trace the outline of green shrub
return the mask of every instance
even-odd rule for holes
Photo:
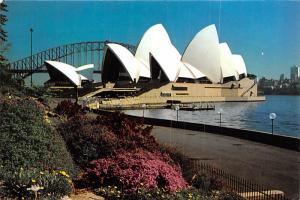
[[[156,188],[150,191],[141,188],[135,193],[128,194],[123,192],[122,189],[115,186],[109,186],[105,187],[102,187],[94,191],[98,194],[108,200],[162,200],[184,200],[182,199],[191,200],[215,200],[214,197],[208,197],[201,193],[201,191],[194,188],[191,188],[178,191],[172,194],[170,194],[165,191],[161,189]]]
[[[222,180],[213,175],[209,175],[205,173],[199,173],[194,175],[191,181],[191,185],[196,188],[204,191],[209,193],[213,191],[220,190],[222,190],[224,186]]]
[[[120,149],[129,150],[139,148],[143,148],[151,151],[158,150],[159,146],[154,137],[150,133],[151,127],[146,128],[136,121],[130,119],[119,113],[113,113],[106,116],[101,115],[95,118],[85,115],[76,115],[60,126],[58,130],[63,137],[76,163],[84,169],[90,161],[101,158],[114,155],[114,152]]]
[[[164,200],[184,200],[182,199],[189,200],[244,200],[246,199],[233,192],[223,191],[219,193],[214,193],[214,195],[208,195],[201,190],[197,189],[198,188],[190,187],[190,188],[177,191],[171,194],[167,193],[165,190],[156,188],[152,190],[145,190],[141,187],[136,193],[129,194],[123,191],[122,188],[114,186],[107,186],[105,187],[101,187],[95,190],[96,193],[108,200]]]
[[[234,192],[228,191],[222,191],[218,196],[217,200],[246,200],[245,198],[241,196]]]
[[[36,97],[39,98],[45,96],[50,96],[51,94],[50,90],[48,88],[41,86],[34,86],[32,87],[24,87],[22,91],[25,95],[30,96]]]
[[[69,118],[78,115],[84,115],[85,113],[85,112],[82,106],[77,104],[75,101],[74,103],[70,100],[63,100],[57,105],[54,111],[58,114],[61,115],[63,115]]]
[[[1,170],[0,175],[2,181],[2,187],[0,187],[0,196],[7,197],[22,199],[59,199],[62,197],[70,194],[72,190],[71,180],[69,175],[64,171],[51,171],[53,172],[45,171],[40,171],[36,169],[27,170],[22,168],[21,167],[18,171],[14,172],[9,171]]]
[[[2,165],[5,170],[14,172],[21,168],[35,168],[43,170],[50,170],[54,169],[61,170],[66,170],[76,176],[76,170],[71,157],[66,148],[63,140],[59,134],[46,122],[44,115],[43,105],[29,99],[0,99],[0,117],[1,121],[0,128],[0,165]]]
[[[112,147],[109,142],[106,142],[106,137],[103,137],[104,134],[108,136],[109,132],[104,126],[98,126],[92,123],[93,119],[92,121],[89,117],[80,115],[73,118],[69,120],[65,123],[60,125],[59,130],[65,141],[76,163],[83,168],[87,166],[90,161],[98,158],[102,155],[111,155]]]

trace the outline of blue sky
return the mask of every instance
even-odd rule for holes
[[[270,1],[231,1],[227,2],[211,1],[152,1],[116,1],[112,2],[108,1],[7,1],[9,12],[7,13],[9,21],[5,27],[9,34],[9,41],[12,46],[7,55],[12,61],[28,56],[30,52],[29,29],[34,28],[34,52],[38,52],[52,47],[75,42],[109,40],[133,44],[137,44],[144,32],[151,26],[157,23],[162,23],[168,32],[173,43],[182,54],[189,42],[197,32],[206,26],[213,23],[217,26],[221,42],[227,42],[233,53],[243,55],[248,71],[262,77],[279,79],[281,72],[289,77],[291,65],[300,65],[300,2]]]

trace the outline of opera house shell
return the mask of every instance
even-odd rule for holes
[[[166,30],[160,23],[149,28],[144,34],[138,45],[134,56],[128,49],[119,44],[111,43],[107,44],[107,48],[104,57],[102,79],[103,82],[114,82],[127,80],[137,84],[141,80],[158,80],[168,82],[197,82],[201,80],[212,83],[223,83],[231,81],[237,81],[247,75],[246,67],[243,59],[241,55],[233,55],[227,43],[220,43],[215,25],[210,25],[198,32],[188,45],[182,56],[172,43]]]
[[[214,101],[251,101],[262,100],[257,97],[257,83],[254,75],[248,75],[243,57],[238,54],[233,54],[229,46],[226,42],[220,42],[215,25],[210,25],[199,31],[189,43],[182,55],[178,51],[173,44],[167,32],[162,24],[156,24],[148,29],[141,38],[134,53],[131,52],[120,44],[112,43],[107,44],[103,59],[102,72],[102,82],[110,84],[115,88],[137,88],[139,91],[130,95],[135,98],[130,100],[131,104],[138,103],[146,103],[153,104],[171,101],[185,102]]]
[[[90,80],[79,72],[89,69],[94,68],[94,64],[89,64],[76,68],[68,64],[56,61],[46,61],[44,62],[50,77],[50,80],[45,83],[47,85],[53,85],[57,84],[62,85],[72,85],[76,87],[80,87],[81,86],[83,82],[88,81]]]

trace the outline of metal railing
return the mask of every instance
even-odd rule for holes
[[[208,164],[204,163],[197,159],[193,158],[188,161],[189,174],[199,174],[203,173],[217,178],[222,181],[225,190],[234,192],[247,199],[264,200],[288,200],[288,199],[283,192],[276,190],[272,190],[269,188],[265,187],[246,179],[235,176],[223,170]]]

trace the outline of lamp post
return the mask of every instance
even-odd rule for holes
[[[179,105],[175,105],[174,109],[176,110],[177,114],[176,119],[178,123],[178,112],[180,108]]]
[[[143,114],[143,120],[144,118],[144,112],[146,108],[146,104],[142,104]]]
[[[218,112],[219,116],[219,121],[220,127],[222,122],[222,117],[223,109],[221,107]]]
[[[33,74],[32,58],[32,53],[33,55],[32,50],[33,49],[32,45],[33,47],[32,42],[32,34],[33,36],[32,32],[33,34],[33,30],[31,27],[29,31],[30,31],[30,53],[31,51],[30,56],[31,54],[30,59],[30,70],[31,76],[30,74],[31,79],[30,77],[31,87],[33,86],[32,74]]]
[[[273,134],[273,124],[274,118],[275,120],[277,116],[276,113],[271,113],[270,112],[269,117],[272,123],[272,136]]]

